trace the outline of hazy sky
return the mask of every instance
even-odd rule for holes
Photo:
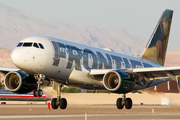
[[[15,8],[39,18],[46,20],[60,19],[64,21],[69,24],[78,24],[83,25],[94,26],[98,28],[102,28],[106,26],[113,26],[125,30],[129,33],[139,36],[148,40],[150,37],[162,13],[166,8],[174,10],[173,20],[171,28],[171,32],[169,42],[169,50],[173,50],[175,48],[179,47],[180,41],[179,37],[180,33],[180,0],[0,0],[0,2],[10,7]]]

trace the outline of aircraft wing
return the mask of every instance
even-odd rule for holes
[[[159,78],[168,77],[174,80],[177,78],[175,77],[180,75],[180,66],[175,66],[173,67],[157,67],[143,68],[139,68],[123,69],[119,69],[119,71],[129,74],[131,74],[132,76],[132,74],[140,76],[147,78]],[[107,72],[115,70],[116,69],[92,69],[89,71],[89,75],[102,75],[107,73]]]
[[[20,69],[13,67],[6,67],[0,66],[0,72],[4,74],[6,74],[11,71],[16,71],[20,70]]]
[[[180,66],[176,66],[172,67],[159,67],[145,68],[138,68],[132,69],[132,73],[144,74],[148,76],[149,78],[162,77],[169,77],[174,80],[176,79],[175,77],[180,75]]]

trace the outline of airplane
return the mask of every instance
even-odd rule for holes
[[[18,68],[0,67],[0,71],[5,74],[5,85],[7,89],[12,92],[20,94],[27,93],[33,91],[34,96],[37,97],[37,96],[41,97],[43,92],[40,88],[41,84],[43,80],[48,80],[52,82],[57,85],[57,98],[53,98],[51,101],[51,106],[54,110],[60,107],[60,109],[66,109],[67,105],[67,100],[61,96],[61,90],[64,85],[69,86],[73,86],[78,87],[83,89],[100,90],[106,90],[113,93],[122,94],[122,98],[118,98],[116,102],[117,109],[124,109],[124,105],[126,109],[131,109],[133,104],[132,99],[125,96],[127,93],[148,88],[154,86],[164,83],[171,80],[176,80],[176,76],[180,75],[180,66],[170,67],[164,67],[164,63],[165,59],[169,36],[172,18],[173,14],[173,10],[166,9],[163,13],[154,30],[148,42],[146,47],[141,56],[137,57],[127,55],[115,52],[110,49],[103,49],[85,45],[69,41],[47,36],[40,36],[40,35],[28,37],[20,41],[16,48],[12,51],[11,56],[12,62]]]

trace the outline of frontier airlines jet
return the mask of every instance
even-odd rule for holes
[[[180,67],[164,67],[165,58],[168,42],[169,35],[173,12],[172,10],[165,10],[162,15],[144,51],[140,57],[135,57],[115,52],[109,49],[102,49],[89,46],[64,40],[46,36],[36,36],[28,37],[19,42],[17,46],[12,52],[11,57],[12,61],[17,68],[0,67],[0,71],[5,74],[5,85],[8,90],[12,92],[21,94],[26,93],[33,91],[35,97],[39,96],[40,98],[42,95],[42,91],[40,87],[43,80],[48,80],[53,82],[54,86],[58,86],[57,93],[57,98],[52,98],[51,105],[53,109],[57,109],[60,105],[61,110],[67,108],[67,103],[66,99],[61,97],[61,89],[64,85],[69,86],[73,86],[78,87],[83,89],[100,90],[106,90],[113,93],[122,94],[122,98],[118,98],[116,104],[118,109],[123,109],[124,105],[126,109],[131,109],[133,104],[131,98],[126,98],[126,93],[147,88],[161,84],[171,80],[176,80],[176,76],[180,75]]]

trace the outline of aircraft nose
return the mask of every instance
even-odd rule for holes
[[[21,63],[21,59],[22,55],[21,57],[21,51],[17,49],[14,49],[11,54],[11,59],[14,65],[18,67],[20,66],[22,62]]]

